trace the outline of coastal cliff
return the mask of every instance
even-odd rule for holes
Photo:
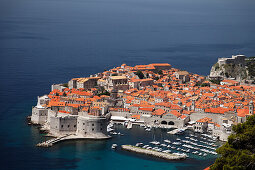
[[[235,79],[239,81],[244,80],[255,80],[255,57],[247,57],[249,58],[244,57],[241,59],[236,59],[235,56],[231,58],[219,58],[217,62],[212,67],[210,71],[210,78],[217,78],[222,79],[231,78]]]

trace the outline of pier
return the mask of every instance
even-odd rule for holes
[[[142,154],[148,155],[159,158],[169,160],[179,160],[186,159],[186,155],[179,155],[167,153],[160,152],[147,149],[145,149],[138,147],[130,145],[123,145],[120,147],[124,150],[137,153]]]
[[[67,137],[71,136],[70,135],[66,135],[64,136],[63,136],[56,138],[51,139],[44,142],[39,143],[35,146],[42,147],[50,147],[54,144],[56,143],[67,139]]]
[[[39,143],[35,146],[40,147],[50,147],[59,142],[67,140],[82,140],[86,139],[89,140],[87,139],[98,140],[103,140],[111,138],[111,136],[102,136],[90,135],[89,137],[89,135],[85,137],[80,135],[71,134],[67,134],[67,135],[60,136],[56,138],[51,139],[44,142]]]
[[[175,129],[171,131],[167,132],[168,133],[173,135],[177,134],[181,134],[182,133],[186,130],[187,130],[187,127],[183,127],[182,129]]]

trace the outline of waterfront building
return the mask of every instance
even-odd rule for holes
[[[218,62],[219,66],[226,64],[236,64],[241,66],[241,67],[245,65],[245,57],[246,59],[245,55],[232,55],[232,57],[230,58],[218,58]]]

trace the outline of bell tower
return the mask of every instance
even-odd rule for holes
[[[193,99],[192,101],[191,110],[195,111],[195,100]]]
[[[253,115],[254,113],[254,105],[252,99],[249,103],[249,114]]]

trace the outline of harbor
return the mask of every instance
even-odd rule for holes
[[[132,129],[127,129],[126,126],[119,124],[114,124],[112,127],[113,131],[110,133],[115,134],[112,139],[114,143],[111,148],[114,152],[119,152],[123,149],[123,145],[131,146],[136,148],[136,150],[129,147],[128,148],[131,152],[135,152],[143,154],[146,159],[160,158],[146,153],[158,153],[176,155],[185,157],[185,159],[192,159],[207,160],[214,159],[218,156],[216,150],[222,143],[213,137],[207,134],[203,134],[195,133],[190,130],[186,130],[182,133],[174,134],[166,133],[170,130],[150,127],[145,126],[133,125]],[[133,140],[126,141],[127,137]],[[130,136],[131,134],[135,137]],[[165,160],[170,160],[169,158]],[[136,156],[136,154],[132,156]]]

